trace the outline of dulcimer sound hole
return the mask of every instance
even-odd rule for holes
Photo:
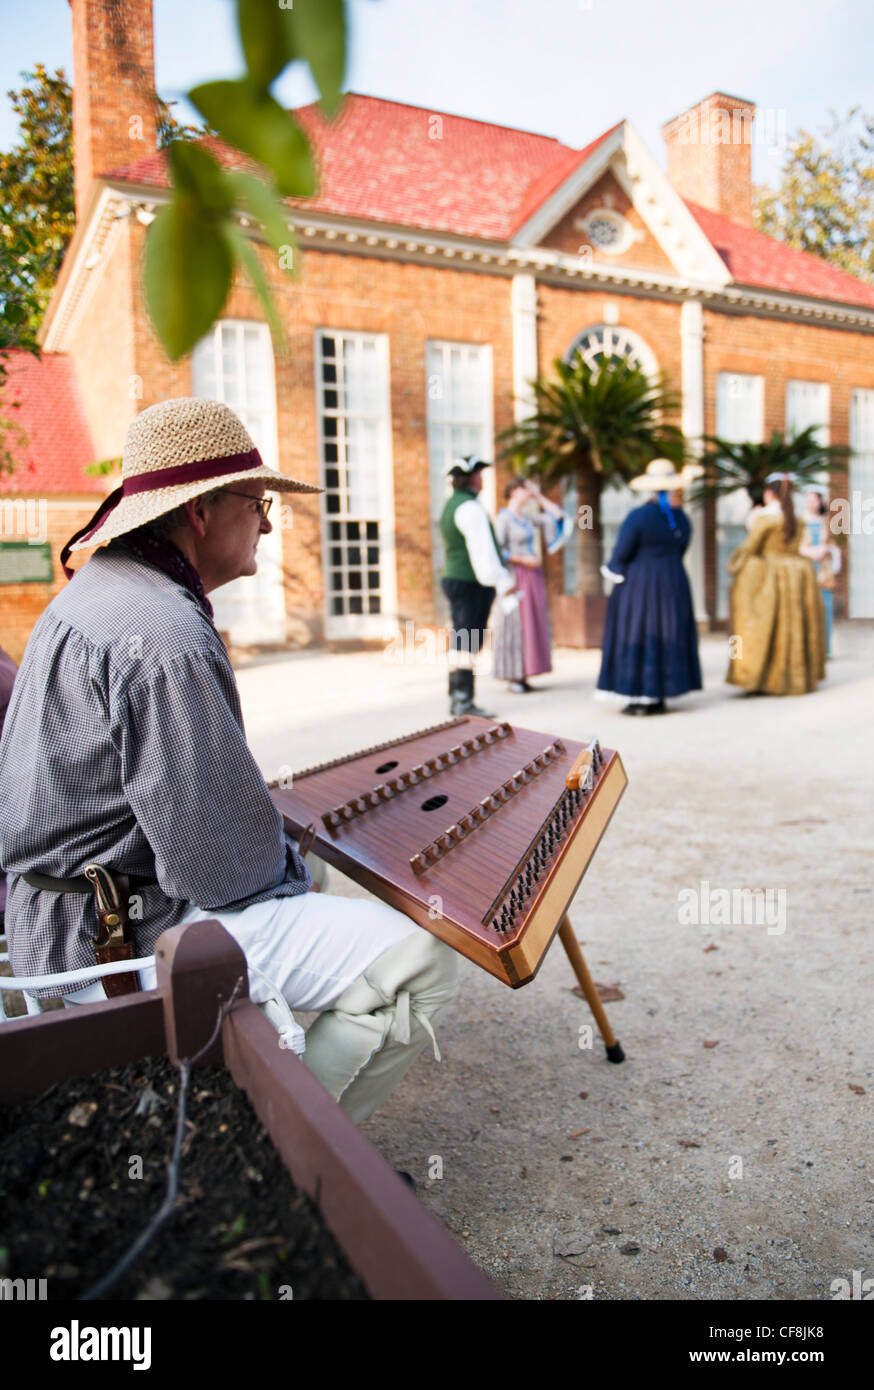
[[[421,809],[426,812],[435,810],[445,805],[448,800],[448,796],[444,794],[440,794],[431,797],[422,804]]]
[[[392,770],[398,766],[397,760],[393,760],[385,763],[376,768],[376,772],[379,774],[385,774]]]

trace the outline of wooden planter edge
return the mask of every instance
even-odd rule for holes
[[[501,1294],[411,1191],[295,1053],[281,1049],[277,1033],[247,996],[245,956],[220,923],[209,921],[170,929],[157,942],[158,990],[8,1022],[0,1028],[0,1102],[10,1103],[36,1094],[62,1080],[166,1052],[174,1063],[196,1053],[211,1035],[221,1006],[242,974],[242,995],[224,1020],[220,1039],[202,1061],[224,1063],[236,1084],[245,1091],[296,1185],[316,1202],[328,1226],[373,1297],[380,1300],[500,1300]]]

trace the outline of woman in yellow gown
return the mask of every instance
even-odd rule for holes
[[[731,655],[726,680],[747,690],[778,695],[793,695],[811,692],[825,675],[825,638],[823,605],[813,563],[798,552],[806,537],[804,522],[795,516],[792,501],[792,480],[788,474],[771,474],[765,482],[764,505],[755,518],[747,539],[731,556],[728,569],[733,578],[730,596],[731,612]]]

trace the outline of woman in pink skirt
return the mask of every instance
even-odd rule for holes
[[[509,563],[516,582],[516,593],[499,602],[494,635],[494,677],[508,681],[511,692],[520,693],[532,691],[527,678],[551,671],[549,619],[545,583],[536,540],[537,531],[541,532],[549,554],[561,548],[566,539],[567,519],[559,506],[543,496],[533,482],[515,478],[508,484],[505,493],[507,504],[497,515],[495,532],[505,558]]]

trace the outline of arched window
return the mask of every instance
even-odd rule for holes
[[[599,324],[588,328],[575,337],[566,352],[564,359],[568,363],[578,353],[593,369],[605,360],[624,361],[632,366],[641,368],[650,378],[657,374],[657,364],[653,353],[640,337],[627,328],[617,325]]]

